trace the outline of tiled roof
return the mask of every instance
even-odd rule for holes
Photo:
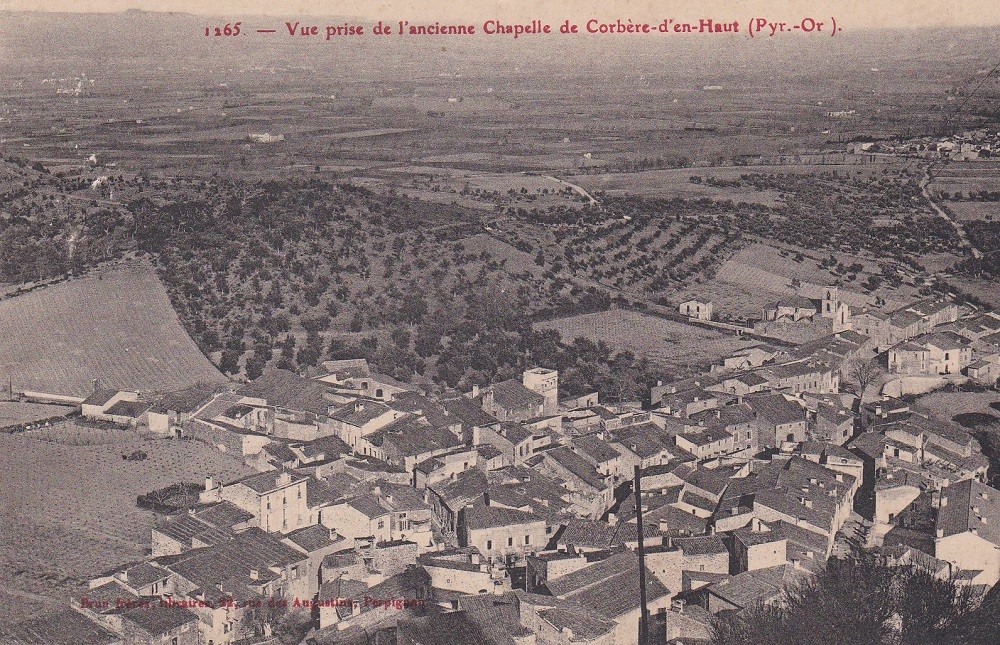
[[[723,428],[715,428],[707,427],[698,431],[690,432],[686,432],[678,435],[678,437],[688,441],[698,447],[707,446],[717,442],[732,438],[732,435]]]
[[[197,385],[187,389],[166,394],[153,404],[152,411],[164,413],[168,411],[174,411],[180,413],[190,413],[195,411],[211,397],[215,391],[214,387],[207,385]]]
[[[234,593],[247,594],[246,584],[251,570],[256,570],[261,577],[271,575],[269,567],[282,567],[305,561],[308,557],[280,541],[278,537],[256,528],[251,528],[234,536],[232,540],[212,547],[194,550],[172,558],[167,562],[161,561],[162,565],[208,593],[219,594]],[[216,588],[221,583],[227,583],[230,587],[223,592]]]
[[[210,525],[191,515],[184,514],[164,520],[153,528],[157,531],[190,548],[192,539],[196,538],[206,544],[216,544],[231,538],[231,534],[225,531]]]
[[[723,541],[721,536],[717,535],[702,536],[681,538],[674,538],[673,545],[680,549],[687,555],[702,555],[727,553],[728,551]]]
[[[133,588],[138,589],[169,577],[170,573],[156,565],[146,562],[125,570],[124,581]]]
[[[750,571],[741,573],[709,587],[709,592],[738,607],[745,608],[757,602],[762,602],[772,598],[783,591],[785,582],[786,569],[788,565],[783,564],[778,566]]]
[[[556,462],[586,484],[599,490],[605,489],[606,484],[604,478],[599,475],[591,463],[565,446],[560,446],[544,453],[549,458]]]
[[[483,459],[489,460],[502,455],[500,450],[490,444],[482,444],[476,446],[475,449]]]
[[[510,422],[503,422],[500,427],[500,434],[515,446],[532,437],[533,433],[530,429],[520,423]]]
[[[355,427],[361,427],[384,414],[390,410],[389,406],[383,403],[377,401],[363,400],[359,400],[336,409],[330,413],[330,418]]]
[[[478,503],[465,508],[465,523],[469,530],[479,530],[503,526],[507,527],[545,521],[541,517],[533,513],[510,508],[488,506],[482,503]]]
[[[746,398],[747,403],[751,406],[757,416],[772,424],[779,425],[806,420],[806,413],[803,407],[794,401],[790,401],[780,394],[766,394],[764,395],[751,395]]]
[[[1000,546],[1000,491],[972,479],[968,479],[951,485],[941,491],[942,500],[938,510],[937,529],[943,538],[958,534],[973,531],[981,538]]]
[[[702,467],[690,461],[679,466],[674,472],[681,480],[689,484],[714,495],[721,495],[729,484],[729,480],[726,476],[711,469]]]
[[[489,594],[462,597],[459,601],[459,609],[465,611],[470,619],[479,627],[485,637],[484,643],[488,643],[492,645],[512,645],[514,636],[524,637],[533,633],[520,623],[520,614],[516,596],[512,593],[507,593],[500,596]]]
[[[70,609],[58,612],[47,614],[18,623],[0,626],[0,643],[15,645],[80,645],[85,643],[89,645],[107,645],[120,642],[120,637],[98,625],[81,614]]]
[[[346,503],[351,507],[367,516],[370,520],[390,514],[390,511],[381,505],[377,497],[370,494],[364,494],[352,498]]]
[[[947,331],[930,334],[920,339],[923,344],[935,347],[942,350],[958,350],[966,347],[971,343],[967,339],[953,332]]]
[[[615,430],[611,435],[609,442],[617,443],[642,458],[652,457],[663,451],[672,452],[673,442],[672,437],[665,431],[652,423],[644,423]]]
[[[478,624],[464,610],[446,613],[436,613],[425,616],[406,618],[398,621],[397,631],[406,641],[423,645],[479,645],[486,643],[509,645],[514,641],[508,635],[507,640],[496,641],[491,639],[491,636],[483,632]]]
[[[890,314],[889,319],[890,324],[898,328],[905,328],[915,324],[923,320],[923,316],[914,312],[906,310],[900,310]]]
[[[615,631],[617,625],[614,621],[603,619],[594,615],[582,606],[577,604],[564,603],[556,607],[539,611],[539,616],[560,632],[565,629],[569,629],[575,639],[581,639],[587,641],[592,641]]]
[[[612,448],[606,440],[599,439],[596,435],[588,435],[574,438],[571,442],[571,446],[578,452],[592,459],[599,464],[614,460],[620,457],[620,453]]]
[[[295,462],[299,458],[296,454],[292,452],[287,443],[279,441],[273,441],[263,447],[263,451],[275,459],[279,465]]]
[[[497,419],[485,412],[477,402],[466,397],[458,397],[441,401],[441,405],[448,411],[449,415],[453,415],[463,424],[470,427],[483,427],[493,425],[498,423]]]
[[[816,308],[813,302],[809,299],[799,295],[784,296],[768,308],[777,308],[781,307],[796,308],[815,310]]]
[[[289,540],[309,552],[311,552],[334,545],[335,541],[331,537],[331,530],[321,525],[316,524],[289,533],[285,535],[285,539]]]
[[[286,409],[307,412],[322,416],[326,414],[330,404],[325,397],[326,388],[322,383],[301,377],[291,371],[269,368],[262,375],[239,390],[238,394],[248,397],[264,399],[269,405]]]
[[[620,522],[614,526],[602,520],[595,520],[572,518],[568,522],[557,538],[558,544],[565,544],[580,548],[592,548],[605,549],[623,546],[627,541],[637,540],[637,525],[626,522]]]
[[[639,583],[638,556],[630,551],[623,551],[597,563],[547,582],[546,585],[553,594],[561,598],[573,600],[594,611],[600,616],[613,619],[635,610],[639,605]],[[671,593],[649,572],[646,578],[647,600],[654,601],[663,598]]]
[[[138,418],[151,407],[151,403],[147,401],[131,401],[119,400],[104,413],[108,415],[119,416],[133,418]]]
[[[414,456],[462,445],[461,440],[448,429],[431,425],[416,417],[407,416],[389,424],[370,434],[366,438],[372,445],[379,446],[392,445],[401,456]]]
[[[160,606],[157,602],[149,607],[138,607],[126,610],[121,615],[123,619],[133,623],[154,637],[166,634],[178,628],[198,621],[198,616],[186,608],[174,606]]]
[[[248,487],[258,493],[266,493],[281,488],[286,487],[306,479],[305,477],[289,471],[274,470],[253,474],[230,483],[234,484],[238,483]],[[278,481],[279,476],[286,471],[291,476],[288,484],[279,484]]]
[[[426,510],[431,507],[424,502],[422,493],[408,485],[380,481],[372,488],[373,492],[377,489],[384,505],[396,512],[405,511]]]
[[[539,406],[544,403],[544,396],[526,388],[519,380],[511,380],[503,381],[487,386],[487,390],[492,391],[494,403],[503,409],[512,410],[520,410],[530,407]]]
[[[97,389],[82,402],[82,405],[88,405],[103,406],[115,396],[118,392],[118,390],[112,389]]]
[[[471,469],[458,475],[451,481],[445,480],[432,484],[428,487],[437,494],[453,511],[469,503],[478,499],[481,500],[487,488],[487,475],[478,469]]]
[[[344,441],[335,435],[330,435],[325,437],[321,437],[311,442],[303,444],[300,448],[305,455],[313,457],[323,452],[327,461],[335,459],[342,455],[352,454],[352,450]]]

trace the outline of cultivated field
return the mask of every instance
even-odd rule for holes
[[[756,169],[744,168],[723,169],[693,168],[654,170],[629,173],[612,173],[572,176],[567,179],[592,191],[600,191],[611,194],[627,194],[658,198],[681,198],[690,200],[704,198],[776,206],[780,204],[780,195],[775,191],[768,190],[752,191],[731,187],[719,187],[700,182],[696,183],[691,181],[692,177],[711,177],[732,175],[738,178],[740,173],[752,172]]]
[[[24,431],[19,436],[35,440],[59,444],[77,446],[111,445],[136,440],[136,431],[115,427],[97,427],[81,424],[77,421],[70,420],[65,422],[61,422],[45,427]]]
[[[116,442],[103,445],[69,445],[22,434],[0,435],[0,477],[4,493],[0,500],[0,584],[14,599],[14,605],[1,604],[0,622],[65,603],[82,589],[87,579],[105,570],[142,557],[149,544],[153,513],[135,507],[136,496],[180,481],[199,482],[208,474],[224,481],[252,473],[252,469],[198,441],[145,440],[124,433]],[[121,454],[141,450],[149,455],[145,461],[125,461]]]
[[[1000,202],[992,201],[960,201],[956,202],[952,201],[945,204],[959,221],[982,220],[996,220],[1000,212]]]
[[[17,425],[64,415],[70,412],[74,409],[66,406],[3,401],[0,404],[0,427]]]
[[[130,263],[95,271],[85,277],[54,285],[0,302],[0,373],[5,383],[10,375],[14,391],[34,391],[85,398],[92,390],[92,379],[98,379],[101,386],[148,391],[165,391],[182,389],[200,382],[218,383],[225,380],[184,331],[167,297],[166,291],[151,267],[144,263]]]
[[[566,343],[580,337],[596,342],[601,341],[618,350],[627,350],[665,367],[683,368],[693,366],[710,364],[739,349],[754,346],[755,341],[646,314],[625,310],[612,310],[604,312],[586,314],[539,323],[535,326],[545,329],[555,329]]]
[[[991,404],[1000,401],[1000,393],[987,391],[982,393],[964,392],[947,392],[939,391],[918,397],[917,405],[924,412],[933,418],[950,421],[954,415],[968,413],[991,413],[996,411],[991,408]]]

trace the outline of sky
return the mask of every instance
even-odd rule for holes
[[[359,0],[124,0],[0,0],[0,9],[84,12],[118,12],[132,8],[153,11],[170,11],[240,18],[249,16],[270,15],[286,17],[311,16],[356,16],[371,20],[415,19],[420,20],[480,21],[490,18],[511,21],[525,21],[536,18],[555,23],[567,18],[658,21],[667,17],[689,20],[704,18],[727,22],[737,20],[743,25],[751,18],[762,17],[777,20],[801,20],[804,16],[827,21],[832,15],[843,28],[893,28],[943,26],[988,26],[1000,24],[1000,0],[473,0]]]

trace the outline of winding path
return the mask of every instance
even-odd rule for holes
[[[923,194],[935,212],[953,226],[957,233],[960,241],[963,246],[969,249],[974,259],[982,259],[982,254],[980,250],[973,245],[961,223],[949,216],[934,200],[929,189],[929,185],[931,177],[930,170],[930,165],[924,169],[924,176],[920,183]]]
[[[589,200],[590,205],[596,205],[599,203],[597,199],[592,196],[586,189],[578,185],[551,175],[543,175],[545,178],[553,181],[570,188],[575,192]]]

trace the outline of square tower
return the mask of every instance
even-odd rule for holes
[[[544,405],[544,414],[554,414],[558,409],[558,370],[536,367],[524,371],[522,382],[524,387],[543,396],[545,400]]]

